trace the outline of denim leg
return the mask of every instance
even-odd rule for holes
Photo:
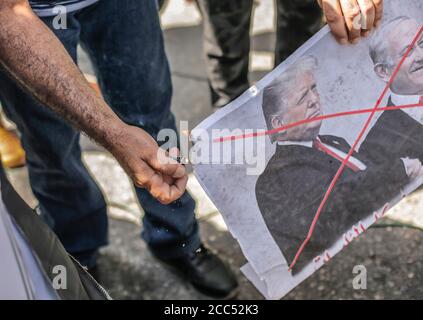
[[[99,188],[88,173],[81,160],[81,152],[79,144],[79,134],[58,116],[34,100],[31,96],[24,92],[10,79],[4,73],[0,73],[0,96],[5,112],[17,125],[22,137],[22,142],[26,151],[29,176],[32,190],[39,202],[42,213],[52,219],[53,223],[52,227],[66,249],[84,265],[91,267],[95,264],[95,253],[100,246],[107,244],[107,219],[105,202]],[[76,62],[76,48],[79,36],[79,25],[71,14],[68,18],[68,30],[52,30],[62,42],[72,57]],[[43,19],[47,26],[51,26],[51,19]]]
[[[93,63],[105,99],[119,116],[127,123],[143,128],[155,138],[161,129],[168,128],[176,130],[175,119],[170,110],[172,91],[171,78],[158,16],[156,0],[108,0],[99,2],[94,6],[76,15],[81,24],[81,44],[88,53]],[[136,194],[145,212],[142,236],[154,254],[163,258],[176,257],[195,250],[200,244],[197,224],[194,214],[195,203],[187,192],[176,204],[162,205],[144,189],[136,188]]]

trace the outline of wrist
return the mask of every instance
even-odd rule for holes
[[[89,128],[86,132],[88,136],[92,137],[95,141],[106,149],[113,154],[120,148],[119,146],[124,139],[124,135],[127,130],[128,125],[122,121],[119,117],[110,110],[110,112],[104,112],[102,116],[98,117],[96,120],[97,123]]]
[[[112,120],[109,127],[106,128],[105,137],[105,143],[103,146],[107,149],[112,153],[116,151],[120,150],[125,147],[124,142],[128,140],[127,133],[129,125],[123,122],[121,119],[117,118]]]

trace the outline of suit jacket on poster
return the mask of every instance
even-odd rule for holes
[[[378,163],[388,161],[386,157],[393,158],[403,158],[408,157],[412,159],[419,159],[423,164],[423,125],[417,121],[400,109],[394,110],[384,111],[380,117],[372,128],[360,147],[359,152],[369,158]],[[390,98],[388,102],[388,106],[395,106]]]
[[[256,198],[263,217],[269,230],[288,262],[291,263],[297,251],[308,234],[312,221],[330,183],[341,165],[339,161],[313,148],[297,145],[278,145],[264,172],[260,176],[256,184]],[[368,216],[391,200],[408,181],[403,162],[398,158],[380,165],[375,165],[355,152],[353,156],[366,164],[367,170],[355,172],[346,166],[330,196],[321,214],[311,239],[292,270],[293,274],[298,272],[318,255],[322,253],[332,245],[348,230],[361,219]],[[319,136],[320,140],[326,144],[348,153],[351,147],[344,139],[332,136]]]

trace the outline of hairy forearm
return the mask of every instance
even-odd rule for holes
[[[1,0],[0,9],[0,65],[22,88],[31,94],[44,105],[50,108],[72,123],[76,127],[84,132],[108,149],[118,143],[120,130],[123,123],[103,100],[97,96],[64,48],[60,42],[53,34],[32,11],[26,0]]]

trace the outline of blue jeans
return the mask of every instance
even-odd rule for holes
[[[103,0],[92,6],[67,16],[67,29],[52,29],[53,18],[44,18],[43,22],[55,33],[73,59],[77,61],[76,50],[78,42],[86,50],[94,66],[105,100],[126,123],[140,127],[156,137],[160,129],[167,128],[176,129],[174,117],[170,110],[172,90],[170,74],[155,0]],[[6,113],[17,125],[22,135],[22,142],[26,151],[30,182],[33,192],[39,201],[41,213],[52,218],[54,230],[67,250],[84,265],[93,266],[98,248],[108,243],[108,228],[106,203],[100,190],[88,173],[81,160],[81,150],[79,144],[79,133],[59,117],[20,89],[6,74],[0,73],[0,98]],[[159,203],[146,190],[136,188],[137,197],[145,212],[142,236],[154,254],[164,259],[177,257],[197,249],[200,244],[197,224],[194,214],[195,203],[188,193],[184,194],[179,202],[166,206]]]

